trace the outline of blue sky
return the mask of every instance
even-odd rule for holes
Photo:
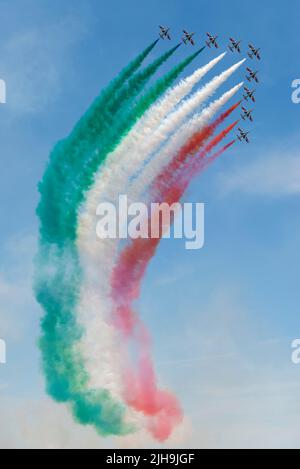
[[[219,0],[210,3],[197,0],[129,1],[113,0],[0,0],[1,21],[0,40],[0,77],[7,82],[7,104],[0,106],[0,140],[2,169],[0,173],[0,206],[1,214],[0,249],[0,336],[8,342],[8,364],[0,367],[0,411],[12,420],[10,427],[0,432],[0,446],[40,445],[69,446],[114,446],[114,441],[101,440],[88,430],[78,428],[64,411],[45,399],[36,344],[40,312],[32,297],[31,288],[32,263],[37,235],[35,208],[38,202],[37,183],[42,176],[49,153],[54,143],[67,134],[101,89],[123,66],[156,37],[158,24],[169,25],[174,40],[179,40],[183,28],[196,31],[195,42],[202,45],[206,30],[219,35],[222,52],[230,35],[242,39],[244,48],[250,40],[262,47],[262,60],[259,64],[261,83],[258,89],[250,146],[237,145],[192,184],[184,199],[206,203],[206,241],[204,249],[198,252],[185,251],[183,242],[164,241],[146,276],[139,308],[153,333],[155,356],[161,378],[179,394],[191,423],[185,446],[221,447],[260,446],[299,446],[296,437],[300,430],[300,407],[297,401],[300,385],[300,367],[291,364],[291,341],[300,336],[299,303],[299,247],[300,239],[299,198],[300,192],[299,117],[300,107],[291,102],[291,82],[300,77],[298,20],[300,12],[299,2],[243,2],[234,0],[230,3]],[[162,73],[191,51],[182,46],[174,57],[161,69]],[[46,429],[35,415],[38,408],[47,415],[50,407],[52,415]],[[206,50],[196,62],[204,65],[216,52]],[[235,60],[228,53],[218,71]],[[169,44],[160,43],[154,54],[164,51]],[[239,72],[226,87],[242,78]],[[25,440],[21,427],[29,425]],[[186,72],[194,70],[195,63]]]

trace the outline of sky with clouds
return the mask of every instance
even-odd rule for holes
[[[220,35],[221,50],[225,49],[229,36],[242,38],[244,49],[250,40],[262,47],[262,60],[259,64],[261,81],[258,89],[251,135],[251,145],[236,145],[194,182],[185,196],[185,200],[206,203],[205,247],[199,251],[185,251],[183,241],[163,240],[146,276],[140,302],[140,311],[151,330],[156,364],[161,381],[177,392],[185,409],[186,423],[168,444],[181,447],[299,447],[300,417],[300,367],[291,363],[291,341],[300,337],[299,303],[300,228],[299,211],[300,181],[299,121],[300,105],[291,103],[292,81],[300,76],[298,23],[300,8],[299,1],[279,2],[254,0],[250,3],[218,0],[210,3],[199,0],[150,0],[143,2],[136,0],[0,0],[1,21],[0,36],[0,76],[7,84],[7,104],[0,106],[0,143],[1,151],[0,194],[1,227],[0,236],[0,337],[7,341],[7,365],[0,365],[0,419],[0,447],[45,447],[54,448],[151,446],[151,442],[140,436],[140,440],[101,439],[93,431],[75,424],[66,409],[52,402],[45,394],[37,345],[41,312],[32,295],[32,264],[36,248],[38,227],[35,212],[38,201],[37,184],[43,173],[50,150],[56,141],[66,136],[104,85],[128,62],[156,36],[158,24],[170,25],[174,38],[179,40],[182,28],[196,31],[195,41],[202,44],[206,30]],[[188,50],[183,46],[158,75],[187,54]],[[211,59],[216,52],[206,50],[198,59],[199,65]],[[227,54],[218,71],[233,63],[234,58]],[[239,81],[243,72],[238,72],[221,90]],[[168,45],[160,43],[155,53],[166,49]],[[186,72],[193,72],[193,64]]]

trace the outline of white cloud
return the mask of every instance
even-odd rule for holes
[[[227,194],[234,191],[250,194],[265,195],[278,197],[295,195],[300,194],[300,151],[290,151],[288,147],[280,152],[275,150],[272,154],[267,153],[243,165],[220,174],[217,183],[222,193]]]

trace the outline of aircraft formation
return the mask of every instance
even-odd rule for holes
[[[261,60],[260,48],[256,48],[251,42],[248,46],[247,56],[252,60]],[[241,40],[236,40],[230,36],[229,40],[228,49],[233,53],[241,54]],[[257,84],[259,83],[258,74],[258,70],[253,70],[249,67],[246,68],[246,78],[249,83],[253,82]],[[219,49],[218,37],[206,32],[207,39],[205,42],[207,47]],[[195,45],[194,32],[188,32],[187,30],[183,30],[182,42],[186,45]],[[243,99],[248,102],[249,101],[256,102],[255,95],[257,89],[249,89],[245,85]],[[253,122],[252,109],[248,109],[242,105],[242,111],[241,118],[245,121]],[[170,29],[169,27],[159,26],[159,35],[161,39],[166,40],[166,39],[171,40]],[[248,134],[251,132],[245,131],[239,127],[237,137],[239,141],[249,142]]]

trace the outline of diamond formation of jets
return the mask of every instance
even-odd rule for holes
[[[160,31],[159,36],[160,34],[161,39],[165,40],[166,39],[171,40],[171,37],[169,33],[170,29],[171,28],[160,26],[159,27]]]
[[[207,33],[208,41],[206,41],[206,44],[210,49],[212,46],[216,46],[214,47],[217,48],[219,47],[217,42],[218,36],[213,36],[209,33]]]
[[[191,43],[194,47],[195,43],[193,39],[193,37],[195,34],[194,32],[190,33],[185,30],[183,30],[184,35],[182,39],[183,43],[186,44],[190,43],[190,45]]]
[[[228,48],[232,53],[236,52],[241,54],[241,40],[235,40],[233,37],[229,37],[229,41]],[[252,70],[252,68],[246,67],[246,78],[249,83],[254,82],[259,84],[258,73],[260,72]],[[219,48],[218,41],[217,43],[218,35],[214,36],[209,33],[205,33],[208,39],[205,41],[207,48]],[[255,58],[261,60],[260,48],[256,48],[250,42],[249,46],[249,50],[247,53],[250,59],[254,60]],[[188,44],[195,45],[194,37],[195,33],[183,30],[182,42],[187,45]],[[243,97],[245,101],[251,100],[254,104],[256,102],[255,95],[256,90],[244,87],[244,93]],[[159,35],[161,39],[166,40],[166,39],[171,40],[170,31],[170,27],[159,26]],[[248,109],[242,105],[242,110],[241,117],[244,121],[248,120],[253,123],[252,109]],[[238,132],[237,137],[239,141],[249,143],[248,134],[251,132],[238,128]]]
[[[239,133],[237,135],[238,140],[241,141],[246,141],[244,142],[249,143],[248,134],[251,132],[245,132],[243,129],[239,128],[238,129]]]
[[[231,37],[229,38],[230,42],[230,45],[229,43],[228,47],[231,52],[233,52],[238,51],[236,52],[241,53],[241,47],[240,49],[241,40],[239,41],[237,41]]]

